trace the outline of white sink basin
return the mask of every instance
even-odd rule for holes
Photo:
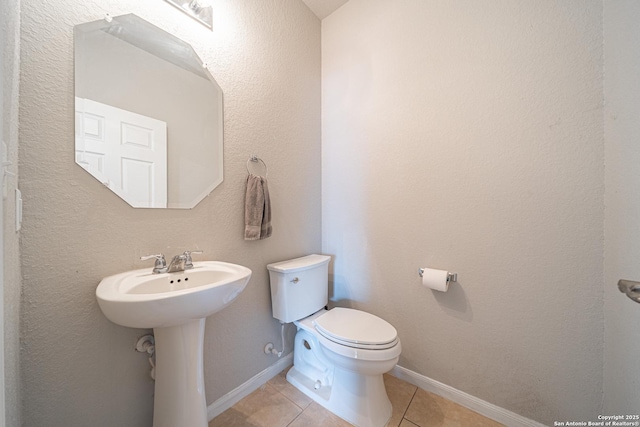
[[[107,277],[101,281],[96,291],[99,306],[108,319],[120,325],[135,328],[156,328],[180,325],[195,320],[207,317],[229,305],[244,289],[251,276],[251,270],[245,267],[228,263],[212,261],[194,262],[194,268],[183,272],[157,274],[153,274],[150,268],[131,271]]]

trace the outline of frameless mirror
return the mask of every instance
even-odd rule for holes
[[[190,45],[133,14],[129,14],[75,26],[75,162],[132,206],[139,208],[193,208],[223,180],[223,96],[220,88]]]

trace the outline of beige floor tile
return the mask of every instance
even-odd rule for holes
[[[312,402],[288,427],[353,427],[352,425],[324,408],[315,402]]]
[[[464,427],[472,425],[475,427],[500,427],[504,425],[481,415],[469,409],[452,402],[451,403],[446,414],[447,423],[453,427],[457,426]]]
[[[353,427],[350,423],[343,420],[313,401],[286,381],[286,369],[263,386],[211,421],[208,427]],[[503,425],[439,396],[416,387],[406,382],[389,375],[384,375],[385,386],[393,407],[392,418],[386,427],[499,427]]]
[[[286,380],[286,375],[288,368],[277,375],[268,382],[268,384],[281,393],[302,409],[306,408],[313,400],[307,396],[291,384]]]
[[[445,415],[450,404],[450,402],[437,395],[427,392],[418,388],[405,414],[406,419],[421,427],[441,426],[445,426]]]
[[[417,389],[417,387],[404,381],[390,375],[386,374],[383,377],[387,394],[392,404],[393,410],[391,418],[387,424],[387,427],[397,427],[401,426],[402,419]]]
[[[440,426],[453,427],[466,427],[470,426],[479,427],[500,427],[502,425],[462,406],[429,392],[418,389],[405,415],[405,418],[420,427],[436,427]]]
[[[271,385],[266,384],[211,421],[208,427],[285,427],[300,414],[301,409],[276,390]]]

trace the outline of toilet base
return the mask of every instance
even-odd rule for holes
[[[313,400],[331,412],[358,427],[384,427],[392,416],[392,406],[387,396],[382,375],[365,376],[335,368],[335,376],[332,386],[322,386],[315,390],[315,382],[299,372],[294,365],[287,374],[287,380],[298,389]]]
[[[287,380],[299,390],[326,409],[358,427],[384,427],[391,417],[392,407],[387,395],[382,374],[368,375],[344,368],[330,362],[323,353],[318,342],[313,335],[303,330],[299,330],[295,338],[294,353],[294,365],[287,374]]]

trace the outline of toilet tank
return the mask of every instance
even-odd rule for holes
[[[287,323],[302,319],[325,307],[328,301],[328,267],[330,256],[316,254],[267,265],[269,271],[270,281],[273,317]]]

